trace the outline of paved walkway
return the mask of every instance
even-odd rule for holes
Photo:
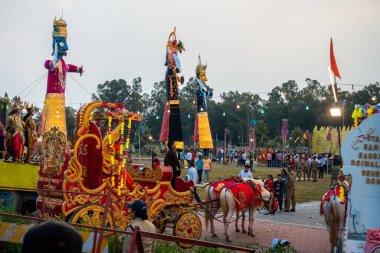
[[[284,239],[288,240],[298,252],[313,253],[318,253],[329,252],[330,247],[329,244],[328,235],[324,221],[319,214],[319,202],[310,202],[308,203],[300,204],[296,206],[296,212],[292,213],[293,212],[286,213],[280,212],[274,215],[265,215],[256,213],[256,219],[254,225],[254,231],[255,237],[251,237],[246,234],[235,232],[234,224],[231,224],[229,228],[233,242],[255,243],[255,242],[270,248],[273,238]],[[215,222],[216,232],[220,240],[224,240],[224,230],[222,222]],[[209,231],[205,232],[205,226],[203,226],[203,236],[212,241]],[[247,222],[245,226],[249,226]]]
[[[256,212],[256,220],[260,220],[273,222],[280,223],[284,223],[288,224],[288,223],[315,227],[322,228],[326,228],[326,224],[323,217],[321,217],[319,212],[320,208],[320,201],[314,201],[296,205],[296,212],[278,212],[274,215],[264,215]]]

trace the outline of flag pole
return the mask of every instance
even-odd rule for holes
[[[334,74],[332,73],[331,66],[328,66],[328,70],[331,83],[332,87],[332,90],[334,98],[335,103],[338,102],[336,87],[336,78]]]

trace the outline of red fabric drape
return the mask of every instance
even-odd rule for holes
[[[164,115],[162,123],[161,131],[160,136],[160,142],[164,143],[165,142],[168,140],[168,136],[169,120],[169,110],[170,108],[169,103],[165,103],[165,108]]]

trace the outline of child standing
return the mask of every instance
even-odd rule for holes
[[[267,174],[267,179],[264,185],[267,190],[271,193],[275,192],[274,191],[274,182],[273,177],[270,173],[268,176]]]
[[[274,193],[274,197],[278,199],[279,207],[280,210],[282,210],[282,203],[284,192],[284,185],[281,174],[278,174],[277,176],[277,180],[273,182]]]
[[[208,157],[207,154],[205,157],[204,155],[203,164],[203,169],[202,173],[203,178],[202,179],[203,183],[208,183],[210,180],[211,163],[211,161]]]
[[[189,162],[189,167],[187,177],[188,181],[193,181],[194,185],[194,189],[195,189],[195,185],[197,181],[197,172],[192,161]]]

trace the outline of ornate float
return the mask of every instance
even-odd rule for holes
[[[49,192],[41,191],[37,202],[38,208],[51,216],[58,216],[70,222],[96,226],[100,226],[105,210],[107,196],[111,196],[111,204],[106,218],[108,227],[124,229],[130,223],[132,218],[126,204],[140,199],[147,203],[149,219],[154,222],[161,232],[164,232],[167,224],[172,223],[174,235],[188,238],[199,239],[201,235],[201,223],[198,217],[194,212],[192,188],[194,184],[185,182],[181,178],[176,179],[176,189],[172,188],[170,182],[172,175],[172,167],[159,167],[155,169],[142,165],[127,163],[132,121],[141,121],[141,114],[129,112],[125,109],[124,104],[96,101],[83,105],[77,114],[73,156],[67,162],[65,154],[67,143],[65,134],[57,128],[53,128],[44,134],[43,145],[46,150],[44,160],[40,170],[41,176],[39,180],[39,188],[53,190],[62,189],[65,193]],[[180,245],[184,247],[191,245]]]

